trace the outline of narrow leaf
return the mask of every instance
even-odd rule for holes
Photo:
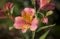
[[[13,6],[10,13],[13,14],[14,6]]]
[[[39,28],[37,31],[38,32],[41,30],[51,27],[55,26],[55,24],[51,25],[45,26]]]
[[[9,30],[11,30],[15,27],[9,27]]]
[[[48,34],[50,30],[49,30],[45,32],[39,39],[45,39]]]

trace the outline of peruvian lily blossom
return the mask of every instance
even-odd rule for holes
[[[7,2],[9,3],[5,3],[3,6],[3,10],[5,11],[7,10],[11,10],[11,9],[13,5],[13,3]]]
[[[38,0],[37,2],[39,6],[40,11],[41,10],[45,10],[47,11],[50,10],[54,10],[55,7],[55,3],[51,2],[51,0]]]
[[[17,29],[21,29],[21,30],[24,34],[29,28],[31,31],[35,31],[36,30],[38,26],[38,22],[37,18],[34,18],[35,10],[32,8],[24,8],[26,9],[22,10],[21,15],[23,16],[19,16],[15,18],[14,27]]]
[[[54,10],[55,6],[55,4],[51,2],[50,3],[46,5],[41,9],[44,10],[49,11],[50,10]]]
[[[47,4],[49,4],[50,0],[40,0],[40,4],[39,2],[40,6],[40,10],[42,8]]]

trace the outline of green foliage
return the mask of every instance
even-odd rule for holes
[[[12,15],[13,13],[13,11],[15,6],[13,6],[10,12]]]
[[[49,30],[45,32],[39,39],[45,39],[48,34],[50,30]]]
[[[4,2],[5,4],[7,0],[0,0],[0,9],[4,8],[2,7],[4,4]]]
[[[55,24],[51,25],[45,26],[39,28],[37,31],[38,32],[41,30],[51,27],[55,26]]]
[[[53,11],[48,11],[46,14],[46,16],[48,16],[53,14]]]

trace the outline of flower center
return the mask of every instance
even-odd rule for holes
[[[31,22],[33,18],[33,16],[30,16],[32,15],[28,13],[22,16],[23,18],[26,22],[31,23]]]
[[[26,25],[22,26],[22,30],[25,29],[26,29],[26,30],[30,28],[30,25],[28,24],[24,24]]]

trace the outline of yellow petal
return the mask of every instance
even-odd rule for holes
[[[31,15],[27,13],[28,14],[22,15],[23,19],[27,22],[31,22],[33,18],[33,16],[31,16]]]

